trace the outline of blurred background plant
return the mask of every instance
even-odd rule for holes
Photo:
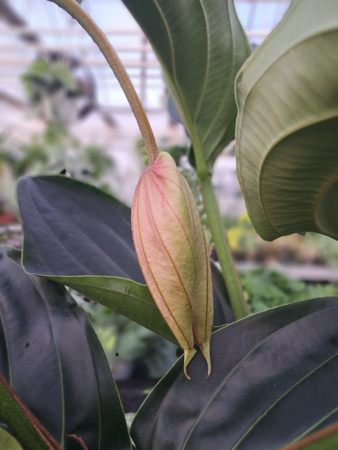
[[[338,255],[337,248],[332,244],[332,240],[325,236],[314,233],[306,233],[304,236],[299,234],[293,234],[276,240],[272,242],[263,241],[256,233],[250,221],[247,213],[243,213],[240,217],[236,218],[227,217],[224,220],[227,231],[227,238],[235,259],[238,261],[250,261],[258,263],[267,263],[277,261],[282,264],[288,264],[292,263],[303,264],[312,264],[338,266]]]
[[[74,59],[65,59],[60,53],[52,53],[43,56],[32,64],[22,77],[22,81],[27,95],[30,117],[39,116],[45,124],[44,129],[41,133],[32,133],[27,142],[19,142],[13,139],[9,131],[0,134],[0,172],[1,176],[0,193],[1,209],[16,213],[15,185],[18,178],[23,175],[52,174],[66,173],[77,179],[91,183],[108,192],[112,192],[109,183],[103,181],[106,173],[114,171],[114,161],[103,146],[89,143],[82,143],[80,139],[73,136],[69,130],[69,126],[72,122],[83,119],[87,115],[95,108],[95,90],[92,78],[88,75],[79,79],[76,71],[81,65]]]
[[[242,272],[240,277],[251,314],[270,308],[309,298],[314,298],[328,296],[338,296],[338,287],[336,284],[324,283],[306,283],[286,276],[277,271],[273,271],[263,266],[245,273]]]

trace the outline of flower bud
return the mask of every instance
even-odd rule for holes
[[[190,379],[187,373],[187,365],[195,354],[194,343],[199,347],[208,365],[208,377],[211,371],[210,352],[210,344],[213,316],[213,300],[211,271],[208,250],[198,210],[187,182],[178,170],[172,157],[167,152],[160,152],[154,162],[146,168],[140,179],[135,192],[132,208],[132,229],[134,243],[139,263],[149,289],[156,304],[179,344],[184,350],[184,370],[186,377]]]

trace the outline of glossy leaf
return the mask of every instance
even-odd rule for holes
[[[49,278],[66,285],[83,295],[144,326],[157,334],[176,344],[178,343],[159,311],[151,295],[147,286],[136,283],[130,280],[114,277],[85,276],[71,277],[49,277]]]
[[[137,261],[132,239],[130,220],[130,209],[111,196],[89,185],[64,176],[43,176],[33,178],[27,177],[21,178],[18,183],[18,197],[24,232],[23,265],[28,272],[43,275],[93,275],[112,276],[128,278],[138,282],[144,282],[143,276]]]
[[[48,277],[48,278],[65,285],[85,296],[140,324],[171,342],[177,344],[177,341],[159,311],[151,295],[147,286],[136,283],[130,280],[114,277],[86,276],[75,276],[71,277],[63,276]],[[234,320],[232,312],[227,295],[224,280],[218,268],[213,263],[211,266],[213,278],[214,300],[215,315],[214,326],[221,326]]]
[[[202,149],[204,159],[210,168],[218,155],[234,136],[236,109],[233,87],[235,76],[250,52],[246,36],[238,19],[232,0],[187,0],[183,1],[153,0],[144,0],[140,2],[132,0],[122,0],[142,28],[153,47],[162,65],[169,89],[182,120],[192,139],[193,147]]]
[[[205,367],[199,354],[190,362],[189,370],[192,380],[188,381],[181,373],[182,359],[178,362],[158,384],[140,409],[132,426],[132,437],[138,449],[180,448],[198,450],[207,449],[240,449],[279,448],[298,438],[314,432],[338,420],[338,395],[336,374],[338,369],[338,298],[308,300],[269,310],[238,321],[214,333],[212,338],[211,354],[213,370],[209,379],[205,379]]]
[[[338,217],[336,205],[338,196],[338,84],[337,80],[338,66],[337,50],[338,44],[338,2],[334,0],[299,0],[292,3],[284,18],[246,63],[239,72],[236,85],[239,110],[236,135],[237,172],[252,224],[263,239],[270,240],[290,233],[312,231],[338,238]]]
[[[130,217],[130,210],[112,197],[86,184],[61,176],[25,178],[18,181],[18,197],[23,225],[24,237],[23,265],[29,273],[46,276],[69,286],[88,297],[139,323],[171,341],[177,342],[159,312],[146,286],[135,282],[144,280],[138,264],[132,240]],[[217,312],[215,324],[219,325],[233,320],[224,284],[219,278],[219,269],[213,268],[215,308]],[[120,278],[121,272],[123,276],[134,280]],[[99,259],[104,258],[104,265]]]
[[[90,449],[122,448],[131,448],[121,403],[103,350],[84,312],[74,301],[61,285],[39,277],[27,275],[19,264],[8,257],[3,249],[0,256],[0,371],[23,402],[41,422],[56,440],[67,449],[79,449],[78,442],[70,434],[81,438]]]

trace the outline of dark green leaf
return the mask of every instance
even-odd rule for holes
[[[24,237],[23,264],[26,270],[30,273],[42,275],[97,275],[130,278],[140,283],[144,281],[136,256],[132,240],[130,220],[130,209],[111,196],[87,184],[62,176],[44,176],[32,178],[28,177],[21,178],[18,183],[18,198],[23,224]]]
[[[90,449],[130,448],[130,444],[120,400],[102,348],[84,312],[73,300],[61,285],[45,279],[26,274],[19,265],[8,257],[3,249],[0,256],[0,370],[20,398],[59,443],[67,449],[78,449],[78,443],[74,438],[66,436],[73,434],[82,438]]]
[[[178,343],[159,311],[147,287],[127,279],[113,277],[87,276],[72,277],[49,277],[49,278],[66,285],[87,297],[140,324],[168,340],[176,344]]]
[[[244,449],[279,448],[297,438],[311,433],[336,421],[338,417],[338,391],[337,386],[338,356],[338,298],[306,300],[254,315],[229,325],[213,334],[211,343],[212,371],[210,378],[206,380],[206,368],[201,355],[197,354],[188,367],[192,381],[186,380],[182,372],[182,360],[178,362],[160,382],[150,395],[138,413],[132,427],[132,436],[138,449],[230,449],[235,448]]]
[[[191,137],[198,165],[197,149],[203,153],[203,157],[210,168],[220,152],[234,136],[236,115],[237,111],[234,96],[234,79],[239,69],[251,52],[244,32],[237,17],[232,0],[187,0],[183,1],[153,0],[122,0],[133,15],[145,33],[153,47],[162,65],[170,92],[183,122]]]
[[[22,178],[18,185],[18,195],[24,233],[23,265],[29,273],[46,276],[69,286],[86,296],[141,324],[169,340],[176,342],[169,328],[159,312],[146,286],[135,282],[143,279],[138,263],[132,240],[130,217],[130,210],[112,197],[86,184],[64,177],[52,176],[48,177]],[[215,324],[219,325],[233,320],[225,286],[218,269],[213,267],[215,310],[217,315]],[[117,278],[121,275],[135,280]]]
[[[157,334],[176,344],[178,343],[159,311],[151,295],[147,286],[136,283],[130,280],[113,277],[85,276],[61,277],[49,277],[49,278],[66,285],[87,297],[125,316],[149,329]],[[233,315],[230,307],[224,280],[218,268],[212,263],[215,312],[214,325],[219,326],[233,321]]]

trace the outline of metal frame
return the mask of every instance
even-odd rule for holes
[[[66,20],[64,26],[60,27],[0,26],[0,90],[10,95],[17,95],[22,99],[22,90],[20,86],[20,77],[27,69],[38,54],[48,51],[55,51],[62,52],[66,55],[76,55],[83,65],[89,67],[93,73],[100,91],[99,98],[103,99],[104,106],[108,108],[114,108],[111,92],[117,92],[118,87],[117,82],[107,66],[103,57],[83,30],[77,24]],[[148,42],[140,30],[130,29],[103,29],[120,56],[138,91],[141,99],[147,110],[149,89],[158,89],[164,93],[165,89],[160,66]],[[250,40],[254,39],[263,40],[270,30],[254,30],[250,29],[247,33]],[[250,4],[250,14],[254,15],[257,4],[271,2],[272,0],[236,0],[237,2]],[[27,35],[36,37],[36,39],[16,39]],[[273,0],[278,3],[286,3],[290,0]],[[45,8],[51,3],[43,1]],[[23,6],[27,0],[21,0]],[[158,104],[159,109],[165,105]],[[249,21],[252,25],[252,16]],[[88,2],[88,8],[92,4]]]

